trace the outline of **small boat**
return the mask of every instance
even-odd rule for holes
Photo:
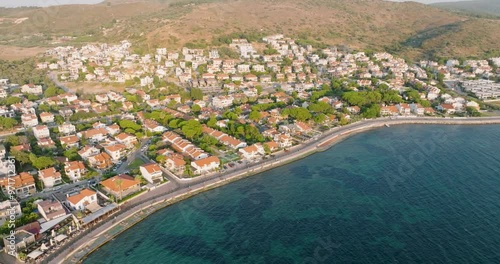
[[[389,124],[385,124],[386,127],[390,127],[390,125]]]

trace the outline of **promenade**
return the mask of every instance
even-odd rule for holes
[[[341,139],[360,132],[385,126],[385,125],[418,124],[476,125],[485,124],[500,124],[500,116],[498,117],[454,118],[413,117],[383,118],[364,120],[344,126],[333,128],[316,137],[302,143],[289,149],[275,154],[273,158],[257,163],[248,165],[242,168],[238,168],[221,173],[213,173],[190,179],[178,179],[174,182],[171,181],[135,198],[120,206],[121,211],[93,228],[74,238],[68,246],[55,253],[49,263],[78,263],[86,256],[119,234],[158,210],[181,200],[188,198],[205,191],[210,190],[245,177],[286,164],[305,157],[316,152],[325,150]],[[176,176],[165,170],[169,179]]]

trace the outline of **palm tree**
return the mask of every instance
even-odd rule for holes
[[[116,186],[118,186],[120,189],[120,200],[122,200],[122,188],[123,180],[118,178],[114,181],[114,182]]]

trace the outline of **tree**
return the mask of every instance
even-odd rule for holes
[[[4,143],[8,145],[9,146],[16,146],[20,144],[20,140],[19,137],[14,135],[12,135],[8,136],[8,137],[4,139]]]
[[[115,181],[114,182],[115,186],[119,187],[120,192],[120,196],[119,200],[122,200],[122,188],[123,180],[118,177],[117,177]]]
[[[190,95],[191,99],[196,100],[202,100],[203,98],[203,93],[201,89],[197,88],[191,88],[190,93]]]
[[[321,113],[318,114],[313,118],[315,123],[320,124],[324,122],[325,122],[326,118],[327,118],[325,114]]]
[[[308,108],[310,111],[320,113],[329,113],[333,111],[332,107],[328,103],[322,102],[317,102],[319,103],[314,103],[309,105]]]
[[[28,152],[22,151],[17,151],[13,150],[15,151],[11,151],[10,155],[14,156],[15,160],[17,161],[23,166],[27,164],[31,164],[30,155]]]
[[[56,124],[60,125],[64,123],[65,121],[63,117],[59,115],[55,115],[54,120]]]
[[[380,116],[380,110],[381,108],[379,104],[373,104],[369,107],[364,109],[363,112],[363,116],[366,118],[374,118]]]
[[[34,154],[32,152],[29,156],[29,158],[33,166],[39,170],[42,169],[47,168],[51,166],[55,165],[56,161],[52,158],[51,157],[43,156],[38,157]]]
[[[260,85],[259,85],[255,86],[255,87],[257,91],[257,94],[260,95],[262,93],[263,89],[264,88]]]
[[[261,118],[261,113],[257,111],[251,111],[249,115],[249,119],[255,122],[258,122]]]
[[[5,98],[7,99],[2,100],[2,105],[11,105],[16,104],[21,102],[21,98],[17,97],[10,96],[10,97]]]
[[[14,127],[14,126],[18,124],[17,120],[13,119],[14,118],[0,117],[0,128],[5,129],[10,129]]]
[[[216,127],[217,119],[216,120],[215,116],[211,116],[207,123],[207,126],[213,128],[215,128]]]
[[[141,129],[141,126],[134,122],[130,120],[120,120],[118,124],[122,129],[126,129],[129,128],[135,131],[137,131]]]
[[[67,158],[72,161],[76,160],[80,160],[81,158],[79,154],[78,153],[78,148],[74,147],[71,148],[65,151],[63,155]]]
[[[44,97],[46,98],[56,96],[64,93],[64,90],[61,89],[54,86],[49,86],[44,92]]]
[[[350,91],[351,92],[346,92],[342,95],[342,99],[349,103],[351,105],[359,106],[363,106],[366,102],[366,99],[358,92]]]
[[[38,106],[38,110],[45,112],[49,112],[51,109],[49,105],[47,104],[41,104]]]
[[[310,112],[306,109],[302,107],[297,107],[295,108],[288,108],[282,111],[282,115],[286,116],[287,115],[288,115],[295,119],[299,121],[305,121],[311,118],[312,116]]]
[[[413,89],[412,89],[406,92],[407,97],[408,95],[409,100],[411,100],[415,102],[416,101],[420,99],[420,95],[418,91]]]
[[[263,148],[266,155],[267,155],[271,154],[271,150],[269,146],[267,145],[269,144],[263,144]]]
[[[173,129],[179,128],[178,127],[178,123],[179,123],[177,119],[172,119],[174,120],[171,120],[168,124],[169,127]]]
[[[166,158],[165,156],[161,155],[160,155],[156,157],[156,161],[161,164],[165,162]]]
[[[193,104],[191,108],[192,112],[197,113],[199,113],[201,111],[201,107],[197,104]]]
[[[196,120],[192,119],[186,122],[185,122],[181,129],[183,133],[187,138],[191,139],[202,134],[202,128],[201,124]]]
[[[476,108],[472,107],[466,107],[466,111],[469,116],[475,116],[473,117],[481,116],[481,114]]]
[[[236,113],[229,110],[227,111],[223,114],[223,118],[224,117],[231,120],[236,120],[238,119],[238,115]]]

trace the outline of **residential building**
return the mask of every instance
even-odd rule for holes
[[[114,196],[115,198],[120,199],[129,195],[137,192],[141,190],[140,185],[140,181],[135,179],[128,175],[122,174],[110,178],[106,180],[101,182],[101,184],[106,193]]]
[[[234,98],[231,96],[217,96],[212,98],[212,104],[215,108],[219,108],[220,109],[228,107],[232,105],[233,103]]]
[[[165,161],[165,167],[169,170],[176,174],[181,174],[184,172],[186,163],[183,159],[175,157],[167,157]]]
[[[0,179],[0,185],[4,194],[7,195],[9,188],[13,188],[17,197],[24,198],[32,195],[36,193],[35,180],[33,176],[25,172],[21,172],[20,174],[13,177],[6,177]]]
[[[256,144],[249,146],[238,150],[239,154],[241,155],[243,159],[249,160],[253,160],[258,158],[265,154],[263,146],[259,144]]]
[[[77,136],[80,138],[84,138],[89,140],[93,142],[97,142],[102,141],[105,139],[106,139],[108,133],[106,129],[104,128],[97,128],[95,129],[91,129],[77,133]]]
[[[45,125],[41,125],[33,128],[33,132],[36,139],[37,138],[39,140],[43,138],[47,138],[50,137],[50,132],[47,126]]]
[[[411,110],[411,113],[419,115],[424,115],[425,113],[425,109],[422,105],[413,103],[409,105]]]
[[[86,206],[93,203],[97,203],[97,194],[96,192],[89,189],[84,189],[75,195],[67,197],[67,201],[69,206],[74,210],[80,210],[80,211],[84,210]]]
[[[80,179],[84,176],[87,171],[87,170],[83,162],[79,161],[73,161],[69,162],[65,162],[64,166],[65,174],[74,182],[78,181]]]
[[[43,182],[44,188],[50,188],[63,182],[62,181],[62,180],[60,172],[56,171],[55,167],[52,167],[39,171],[39,175],[38,175],[41,181]]]
[[[76,132],[76,128],[73,124],[69,123],[65,123],[63,124],[58,126],[59,133],[64,134],[66,135],[71,134]]]
[[[94,168],[102,170],[107,169],[113,166],[113,163],[111,158],[110,155],[105,152],[92,156],[88,157],[89,164]]]
[[[1,225],[5,224],[3,223],[9,220],[9,219],[16,218],[16,219],[22,216],[22,212],[21,207],[18,201],[16,200],[6,200],[2,202],[0,202],[0,225]]]
[[[38,119],[36,115],[32,114],[23,114],[21,117],[21,119],[23,126],[28,127],[33,127],[37,125],[38,125]]]
[[[159,165],[154,163],[150,163],[150,164],[141,165],[140,167],[140,171],[143,177],[150,183],[154,184],[159,183],[163,180],[163,176],[162,178],[163,173]]]
[[[52,220],[66,215],[66,212],[62,205],[59,201],[55,200],[45,200],[38,203],[37,206],[38,211],[43,217],[46,221],[50,221]]]
[[[21,91],[22,93],[33,94],[38,95],[43,93],[42,87],[41,85],[27,84],[22,86],[21,87]]]
[[[137,142],[138,142],[136,137],[132,135],[125,133],[121,133],[114,137],[120,143],[124,145],[129,149],[134,147]]]
[[[113,162],[117,163],[118,162],[124,157],[126,156],[127,148],[124,144],[117,144],[113,145],[104,147],[105,152],[109,154]]]
[[[210,172],[215,170],[219,168],[220,164],[220,160],[215,156],[209,156],[209,157],[198,160],[192,161],[191,164],[195,174],[201,174]]]
[[[5,236],[3,239],[4,245],[9,245],[9,247],[4,247],[5,252],[7,253],[12,250],[10,246],[14,246],[15,250],[15,252],[19,252],[23,249],[27,248],[27,246],[33,243],[35,243],[35,235],[27,231],[20,229],[22,230],[16,230],[13,235],[15,239],[9,240],[12,236]],[[12,244],[11,241],[15,241]]]
[[[291,147],[293,143],[291,136],[290,136],[286,134],[278,134],[274,136],[274,141],[278,143],[279,147],[280,148],[284,148]]]
[[[98,155],[100,152],[101,151],[93,146],[86,145],[88,146],[83,147],[82,149],[78,151],[78,153],[81,157],[83,160],[87,160],[92,156]]]
[[[42,123],[49,123],[54,122],[54,116],[52,113],[44,112],[43,112],[39,114],[40,118],[40,119]]]
[[[394,116],[399,114],[399,111],[397,107],[393,105],[389,105],[391,106],[382,106],[380,110],[381,117],[382,116]]]
[[[61,145],[67,149],[74,147],[79,147],[79,138],[75,135],[70,135],[68,136],[64,136],[59,138]]]

